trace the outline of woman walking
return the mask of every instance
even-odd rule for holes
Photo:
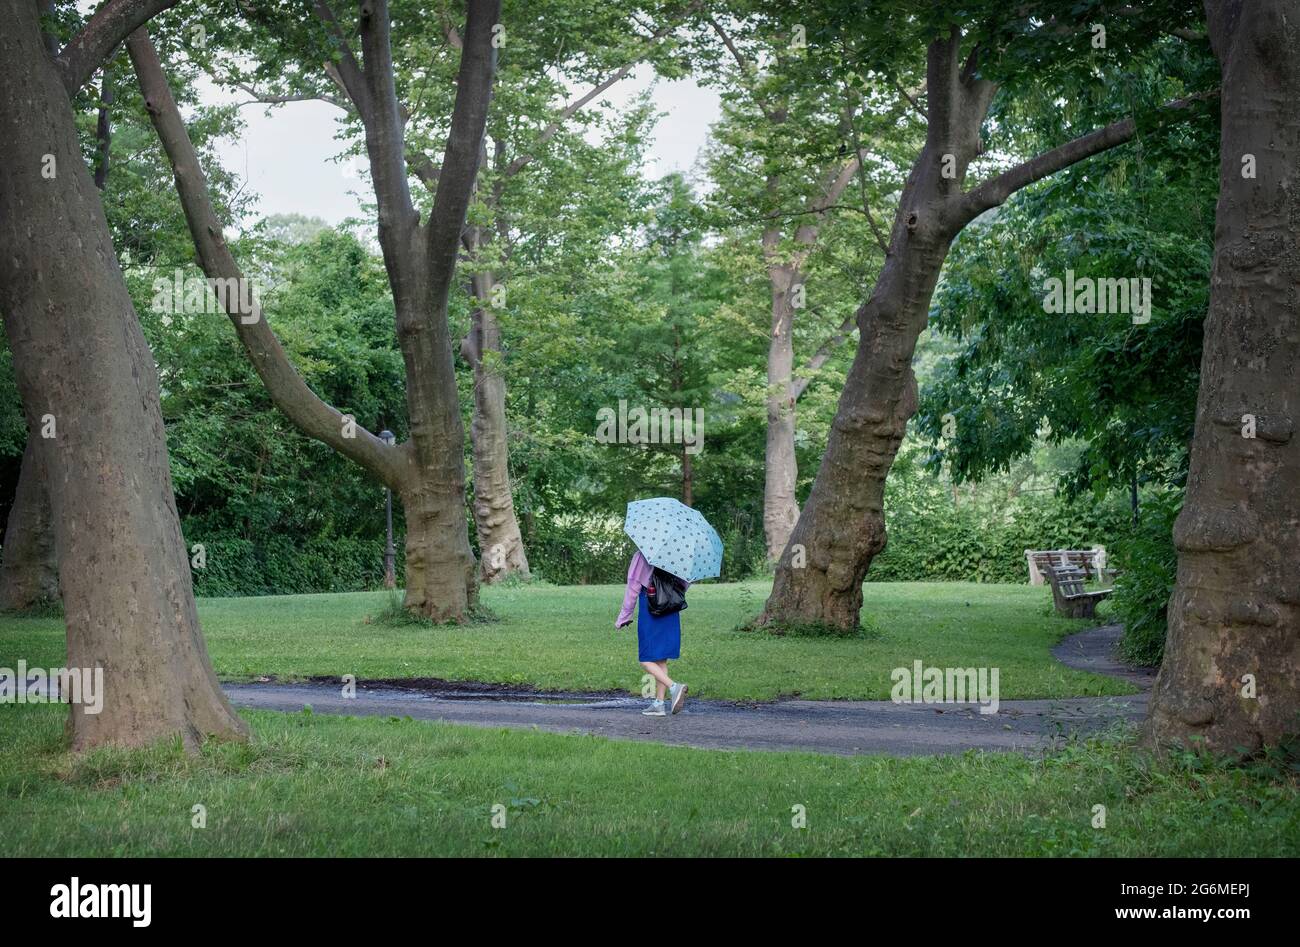
[[[655,680],[655,698],[642,713],[648,716],[665,716],[669,713],[678,714],[684,704],[688,688],[686,684],[673,681],[667,672],[667,662],[680,657],[680,611],[657,617],[651,614],[648,607],[647,590],[653,584],[653,569],[639,550],[632,557],[629,567],[624,602],[616,622],[616,629],[630,624],[634,607],[637,612],[638,659],[641,665]]]

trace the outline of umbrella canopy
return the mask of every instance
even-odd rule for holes
[[[717,533],[699,512],[673,498],[659,497],[629,502],[624,527],[625,531],[651,565],[691,582],[720,575],[723,545]]]

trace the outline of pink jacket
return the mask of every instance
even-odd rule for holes
[[[622,608],[616,620],[616,629],[632,623],[632,614],[637,608],[640,592],[651,584],[653,569],[638,549],[630,560],[625,595]]]
[[[653,574],[653,569],[638,549],[631,560],[629,566],[625,595],[622,608],[616,620],[616,628],[620,628],[631,623],[633,613],[637,607],[639,597],[641,590],[649,585]]]

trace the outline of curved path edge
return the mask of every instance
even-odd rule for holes
[[[1067,637],[1052,651],[1068,667],[1119,677],[1145,689],[1132,696],[1000,701],[997,713],[983,714],[975,704],[896,704],[890,701],[828,701],[782,700],[769,703],[741,704],[716,700],[690,700],[681,715],[659,718],[641,716],[645,700],[610,694],[527,693],[499,686],[441,682],[418,688],[418,682],[357,684],[356,697],[343,698],[339,682],[223,684],[230,701],[240,708],[298,712],[309,705],[314,713],[354,716],[393,716],[487,727],[533,729],[717,749],[818,752],[842,755],[886,754],[903,756],[960,753],[970,749],[1037,753],[1074,734],[1089,734],[1121,721],[1135,722],[1144,717],[1152,672],[1124,667],[1113,658],[1120,626],[1097,627]]]

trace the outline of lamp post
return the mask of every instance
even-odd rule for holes
[[[386,486],[386,541],[384,557],[384,588],[389,589],[395,588],[395,549],[393,539],[392,501],[391,488]],[[392,446],[395,441],[395,435],[390,431],[386,429],[379,433],[380,439],[387,445]]]

